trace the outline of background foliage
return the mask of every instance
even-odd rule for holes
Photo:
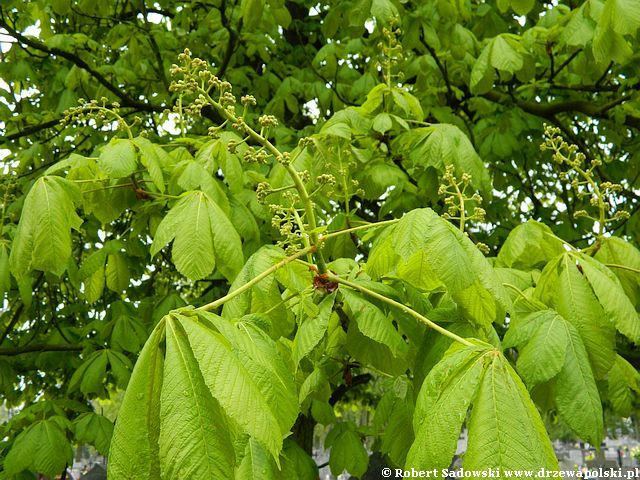
[[[3,1],[0,7],[0,112],[3,152],[0,288],[5,303],[0,320],[0,390],[6,406],[20,411],[1,427],[0,474],[9,479],[59,473],[71,459],[71,445],[87,442],[107,454],[114,425],[90,402],[128,387],[111,447],[112,478],[314,478],[317,468],[309,456],[314,425],[327,425],[332,471],[362,475],[368,466],[366,448],[382,452],[393,467],[448,467],[464,419],[471,435],[466,468],[554,466],[544,427],[598,445],[604,433],[603,410],[624,418],[636,412],[640,293],[640,184],[638,41],[640,5],[632,0],[590,0],[585,2],[368,0],[309,2],[302,0],[120,1]],[[273,274],[224,303],[216,300],[276,265]],[[361,426],[349,413],[352,405],[374,412],[371,422]]]

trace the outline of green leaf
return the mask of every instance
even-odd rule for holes
[[[0,244],[0,297],[3,297],[4,293],[10,291],[11,286],[10,271],[9,252],[6,244]]]
[[[626,294],[629,298],[636,306],[640,306],[640,274],[636,272],[614,266],[614,265],[630,267],[640,271],[640,251],[629,243],[618,237],[605,237],[601,239],[600,248],[594,258],[604,264],[611,264],[610,269],[618,278]]]
[[[105,272],[107,288],[115,292],[119,293],[128,288],[130,280],[130,276],[127,261],[122,253],[115,253],[107,256],[107,260]]]
[[[498,264],[517,269],[530,270],[537,268],[542,268],[547,262],[561,254],[565,251],[562,242],[555,237],[551,229],[545,224],[531,220],[525,223],[517,226],[510,232],[499,253],[497,259]]]
[[[323,299],[319,306],[317,315],[303,319],[294,338],[292,355],[296,368],[301,360],[309,354],[315,348],[325,335],[335,299],[335,295],[330,295]]]
[[[603,434],[603,415],[601,401],[592,371],[589,365],[587,353],[579,332],[568,322],[563,323],[568,341],[564,366],[557,378],[557,385],[555,398],[559,413],[567,425],[581,438],[585,439],[594,445],[600,445]]]
[[[553,449],[537,409],[531,400],[522,382],[502,354],[495,351],[488,351],[490,362],[487,366],[478,391],[473,401],[473,407],[468,426],[469,430],[468,447],[462,464],[466,470],[479,471],[495,468],[506,470],[529,470],[533,468],[544,468],[551,471],[558,470],[558,463]]]
[[[350,422],[342,422],[334,425],[325,440],[325,448],[331,447],[329,463],[331,471],[334,475],[340,475],[345,469],[354,476],[361,477],[366,472],[369,460],[368,455],[360,437],[355,430],[355,425]]]
[[[596,260],[586,255],[579,255],[578,259],[584,271],[584,274],[600,303],[608,319],[616,326],[617,330],[627,337],[636,344],[640,344],[640,318],[629,298],[625,293],[621,283],[611,270]]]
[[[164,335],[164,323],[160,323],[156,328],[142,350],[133,372],[117,418],[111,443],[108,467],[108,480],[149,480],[161,478],[159,452],[160,418],[160,400],[163,377],[164,361],[160,345]]]
[[[607,378],[608,384],[607,395],[614,412],[622,417],[629,417],[633,412],[633,403],[635,396],[640,393],[640,374],[629,362],[619,355],[617,355],[615,364],[610,371]]]
[[[126,177],[131,175],[137,170],[137,159],[136,150],[134,144],[131,140],[113,138],[109,143],[102,148],[98,161],[98,165],[102,171],[106,173],[109,178],[117,178]]]
[[[467,136],[457,126],[443,123],[424,128],[415,129],[399,136],[394,142],[406,155],[410,161],[406,164],[410,169],[433,167],[443,174],[447,165],[455,166],[455,174],[459,178],[465,173],[471,175],[471,185],[481,191],[489,193],[491,189],[491,181],[487,169]]]
[[[30,270],[34,269],[53,273],[57,275],[62,274],[71,255],[71,228],[78,229],[83,221],[76,215],[74,202],[79,198],[79,190],[75,184],[62,178],[53,176],[43,176],[36,181],[26,197],[22,211],[22,215],[15,236],[9,260],[12,272],[17,279],[21,278]]]
[[[258,442],[250,438],[245,448],[245,452],[240,463],[235,470],[235,478],[256,479],[273,480],[276,476],[277,469],[273,460],[269,452],[262,447]]]
[[[407,456],[406,465],[420,470],[448,468],[456,451],[458,438],[469,407],[474,397],[483,373],[482,349],[475,347],[454,347],[430,372],[424,381],[417,398],[413,421],[415,434],[415,440]]]
[[[577,268],[575,261],[570,254],[565,253],[547,264],[538,280],[533,299],[540,300],[554,309],[577,329],[588,353],[593,372],[596,378],[603,378],[612,366],[615,359],[615,329],[607,318],[603,309],[586,279]]]
[[[165,191],[165,187],[162,167],[168,163],[169,163],[169,156],[161,147],[152,143],[147,139],[143,137],[136,137],[133,141],[140,151],[140,160],[143,166],[146,168],[153,183],[161,193]]]
[[[511,309],[511,301],[494,270],[477,248],[470,240],[450,223],[442,219],[430,209],[417,209],[408,213],[396,224],[386,229],[385,233],[379,236],[370,253],[367,263],[367,272],[376,279],[393,273],[400,278],[405,279],[395,269],[410,260],[420,262],[416,272],[409,277],[417,288],[430,284],[442,283],[465,310],[471,319],[479,325],[487,327],[494,318],[488,319],[491,311],[497,312],[498,305],[507,310]],[[420,281],[416,281],[417,272],[424,278]],[[417,252],[424,252],[423,256],[417,257]],[[493,308],[488,300],[495,303]]]
[[[360,295],[349,290],[342,290],[342,295],[351,312],[351,319],[357,323],[358,329],[362,334],[374,341],[388,347],[393,355],[397,358],[403,358],[406,354],[409,347],[398,331],[393,325],[391,320],[377,307],[360,296]]]
[[[53,477],[61,472],[73,459],[73,451],[60,424],[56,420],[56,416],[33,423],[17,436],[4,461],[4,472],[9,475],[15,475],[24,470],[28,469],[35,473],[41,473]]]
[[[225,337],[232,344],[235,354],[249,371],[255,372],[254,379],[263,396],[270,405],[278,405],[274,412],[283,436],[291,429],[300,411],[296,386],[293,380],[290,367],[274,342],[256,323],[239,321],[234,324],[224,318],[208,314],[202,314],[202,318],[209,320]]]
[[[270,375],[262,369],[256,369],[246,364],[234,354],[231,343],[219,333],[185,317],[180,317],[182,326],[186,332],[194,354],[207,386],[229,417],[238,424],[241,430],[256,439],[276,458],[282,447],[282,439],[287,432],[283,432],[278,421],[278,405],[270,402],[264,395],[258,383],[263,379],[269,381]]]
[[[398,16],[398,11],[394,3],[390,0],[372,0],[371,7],[370,11],[372,16],[383,23],[388,23],[393,17]]]
[[[164,478],[232,478],[235,461],[233,448],[226,423],[219,404],[212,396],[206,385],[181,324],[170,317],[166,322],[166,349],[164,375],[160,400],[160,468]]]
[[[160,249],[173,240],[172,257],[178,271],[192,280],[204,278],[212,272],[218,259],[218,268],[228,279],[233,279],[241,269],[243,261],[242,248],[240,238],[227,216],[209,196],[203,192],[193,191],[184,194],[159,225],[151,249],[151,254],[155,255]]]
[[[239,318],[247,313],[265,311],[270,309],[282,301],[280,291],[275,276],[271,275],[265,278],[256,284],[249,290],[238,295],[226,302],[223,308],[223,315],[227,318]],[[267,245],[260,249],[249,258],[230,287],[230,291],[235,290],[275,264],[285,257],[284,252],[280,248]],[[286,311],[279,311],[286,314]]]
[[[518,371],[530,386],[545,382],[556,376],[560,371],[565,363],[566,352],[568,343],[567,333],[564,324],[565,320],[555,312],[548,310],[531,314],[529,319],[536,327],[526,345],[520,349],[517,361],[517,367]]]
[[[92,412],[82,414],[73,421],[73,428],[76,440],[93,446],[103,455],[107,456],[109,451],[109,446],[112,436],[114,427],[112,422],[105,417]]]
[[[90,393],[98,393],[103,391],[103,383],[108,362],[108,359],[106,350],[101,350],[95,352],[88,356],[84,363],[76,370],[70,380],[68,388],[70,392],[79,390],[86,395]]]

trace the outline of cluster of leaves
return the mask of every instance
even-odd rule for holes
[[[391,466],[425,469],[449,467],[462,427],[470,432],[463,464],[466,469],[558,468],[544,424],[559,424],[596,446],[604,436],[603,408],[621,417],[635,414],[640,384],[635,346],[640,340],[640,261],[633,129],[638,129],[637,76],[630,59],[640,21],[634,2],[590,1],[580,6],[500,1],[495,4],[377,0],[315,3],[250,0],[205,7],[199,3],[158,1],[152,7],[102,2],[32,1],[25,15],[9,0],[0,7],[0,27],[16,40],[0,70],[9,80],[5,142],[12,151],[4,161],[0,288],[8,306],[0,318],[0,386],[6,405],[19,412],[1,426],[0,479],[61,472],[71,459],[73,444],[88,443],[109,457],[109,478],[317,478],[311,454],[314,425],[326,426],[331,471],[364,475],[370,450],[381,452]],[[95,401],[127,389],[115,424],[95,410]],[[369,422],[356,422],[348,413],[351,404],[374,412]],[[43,55],[41,70],[30,68],[31,55]],[[39,21],[38,39],[22,33]],[[82,91],[101,101],[75,102]],[[207,61],[186,50],[169,66],[184,43]],[[108,40],[102,46],[80,31]],[[302,108],[310,101],[320,113]]]

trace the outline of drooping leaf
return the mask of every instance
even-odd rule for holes
[[[586,279],[576,265],[575,261],[571,255],[564,253],[547,264],[538,281],[534,294],[534,298],[543,302],[548,306],[553,308],[577,329],[588,354],[595,378],[603,378],[615,361],[615,330]]]
[[[35,473],[42,473],[52,477],[60,473],[66,465],[71,463],[73,456],[73,451],[64,431],[54,417],[38,421],[29,426],[17,436],[4,461],[4,469],[6,474],[15,475],[24,470],[28,469]]]
[[[281,430],[277,404],[270,403],[264,395],[257,380],[259,376],[269,380],[269,374],[263,370],[258,370],[244,363],[233,352],[231,343],[219,333],[185,317],[181,317],[181,324],[187,335],[205,382],[214,398],[219,402],[225,413],[245,432],[257,440],[276,458],[281,450],[283,437],[286,433]]]
[[[159,451],[160,419],[160,398],[163,379],[164,359],[159,345],[164,336],[164,324],[158,325],[145,345],[136,364],[118,415],[111,443],[108,467],[108,480],[149,480],[161,478]]]
[[[172,257],[178,270],[184,275],[193,280],[201,279],[210,274],[216,265],[227,278],[233,279],[241,269],[243,258],[240,237],[223,211],[203,192],[193,191],[184,194],[159,225],[151,249],[151,254],[155,255],[160,249],[173,240]]]
[[[60,275],[64,270],[71,254],[71,228],[78,229],[82,221],[75,212],[75,204],[79,197],[79,190],[75,184],[60,177],[50,176],[43,176],[36,181],[25,199],[21,217],[14,240],[9,260],[12,271],[15,277],[20,279],[30,270],[35,269]]]
[[[564,365],[557,378],[556,401],[559,413],[567,424],[580,438],[584,438],[592,444],[599,445],[603,435],[603,417],[601,401],[592,371],[589,365],[586,349],[578,330],[568,322],[563,322],[568,340]]]
[[[325,439],[325,447],[331,447],[329,463],[331,471],[334,475],[339,475],[345,470],[357,477],[361,477],[366,472],[368,464],[368,456],[361,439],[355,429],[355,425],[350,422],[342,422],[334,425],[332,429]]]
[[[468,445],[463,462],[464,469],[479,471],[495,468],[503,470],[528,470],[534,468],[544,468],[550,471],[558,470],[558,462],[537,409],[531,400],[525,386],[501,353],[489,353],[490,359],[476,395],[473,401],[473,407],[468,426],[469,430]]]
[[[453,350],[440,362],[434,367],[424,381],[417,398],[414,419],[415,440],[408,453],[406,465],[410,465],[417,469],[441,469],[449,466],[456,451],[458,437],[470,405],[474,397],[483,373],[482,349],[475,347],[466,347]]]
[[[408,349],[407,344],[393,325],[391,321],[381,310],[358,294],[348,290],[343,290],[342,295],[351,312],[351,317],[353,321],[357,322],[358,329],[361,333],[377,343],[387,346],[394,356],[398,358],[403,358]]]
[[[629,362],[619,355],[617,355],[615,364],[610,371],[607,378],[608,389],[607,390],[607,397],[615,413],[623,417],[629,417],[633,411],[633,402],[635,398],[640,392],[640,374]]]
[[[94,446],[98,452],[107,457],[109,449],[114,427],[112,422],[105,417],[92,412],[88,412],[81,415],[73,421],[73,429],[76,440]]]
[[[163,478],[232,478],[235,461],[232,441],[219,403],[212,397],[196,361],[186,336],[179,323],[170,317],[166,322],[166,350],[163,379],[160,400],[160,428],[159,441],[160,467]]]

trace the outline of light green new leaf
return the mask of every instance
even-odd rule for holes
[[[65,269],[71,253],[71,229],[78,229],[82,222],[75,211],[75,204],[79,199],[79,190],[75,184],[61,177],[49,176],[42,176],[34,183],[25,200],[20,220],[13,243],[9,260],[12,272],[17,279],[21,278],[30,270],[35,269],[60,275]]]
[[[569,322],[564,322],[563,325],[566,331],[566,336],[568,340],[564,366],[557,377],[556,400],[558,411],[567,425],[581,438],[585,439],[594,445],[600,445],[603,433],[603,418],[602,405],[594,377],[589,364],[586,350],[579,333]]]
[[[265,278],[253,286],[250,290],[236,296],[226,303],[223,308],[223,315],[227,318],[239,318],[247,313],[265,311],[270,309],[282,301],[275,276],[271,275]],[[230,287],[230,291],[235,290],[275,264],[285,257],[284,251],[278,247],[267,245],[260,249],[249,258]],[[287,315],[282,308],[278,313]]]
[[[160,466],[163,478],[169,479],[188,478],[232,478],[235,463],[233,445],[219,404],[212,396],[206,385],[186,336],[178,321],[169,318],[166,322],[166,349],[164,375],[161,392],[160,415],[161,420],[159,441],[160,453]]]
[[[608,386],[607,393],[608,399],[615,413],[623,417],[629,417],[633,412],[633,403],[634,399],[640,392],[640,374],[629,362],[619,355],[617,355],[615,364],[610,371],[607,378]]]
[[[498,264],[513,268],[529,270],[542,267],[551,259],[561,254],[565,251],[561,241],[554,236],[550,228],[545,224],[531,220],[525,223],[517,226],[510,232],[501,249],[497,257]]]
[[[415,434],[415,440],[407,455],[406,466],[423,470],[448,468],[455,453],[460,431],[484,371],[482,355],[483,349],[476,347],[461,347],[456,346],[430,371],[423,383],[417,398],[413,421]]]
[[[612,366],[615,360],[615,330],[600,304],[587,280],[577,267],[574,258],[568,253],[564,253],[547,264],[538,280],[534,296],[535,300],[540,300],[557,311],[560,315],[577,329],[588,354],[595,378],[603,378]]]
[[[273,480],[276,476],[277,468],[269,452],[261,446],[262,445],[250,437],[245,448],[245,453],[235,471],[235,478],[242,479],[256,479]]]
[[[234,352],[245,368],[253,373],[253,378],[263,396],[270,405],[278,405],[273,411],[283,434],[291,429],[300,411],[296,387],[289,364],[285,360],[274,341],[259,327],[255,323],[239,321],[235,324],[224,318],[215,315],[203,313],[200,318],[209,320],[218,330],[233,346]]]
[[[359,331],[367,337],[376,342],[387,346],[395,357],[402,358],[406,355],[408,348],[407,344],[398,331],[393,325],[391,320],[378,308],[374,305],[361,297],[360,295],[349,290],[343,290],[342,295],[351,312],[351,319],[357,323]]]
[[[430,209],[417,209],[408,213],[396,224],[388,228],[377,239],[367,261],[367,271],[374,279],[393,274],[419,288],[431,285],[443,284],[473,321],[486,328],[496,318],[489,318],[492,312],[497,316],[498,305],[507,311],[511,309],[511,301],[495,271],[472,241],[450,223],[440,217]],[[399,274],[408,270],[412,273],[407,278]],[[406,264],[410,260],[419,264],[413,267]],[[417,252],[425,252],[420,257]]]
[[[553,311],[549,311],[537,312],[529,316],[530,321],[537,326],[528,342],[520,350],[517,362],[517,369],[527,383],[531,386],[548,381],[559,373],[565,363],[565,359],[568,342],[567,333],[564,324],[565,320]],[[564,388],[560,384],[557,388]]]
[[[164,324],[160,322],[145,345],[135,366],[118,415],[111,443],[108,467],[108,480],[155,480],[160,478],[159,438],[160,432],[160,397],[163,378],[164,360],[160,345],[164,335]]]
[[[102,171],[106,173],[111,178],[119,178],[129,176],[135,172],[137,168],[137,159],[136,150],[134,144],[131,140],[113,138],[109,143],[102,148],[98,161],[98,165]]]
[[[192,280],[204,278],[212,272],[217,262],[219,270],[229,279],[234,279],[244,263],[240,237],[226,215],[208,195],[202,192],[193,191],[185,194],[168,213],[158,227],[151,249],[151,254],[154,255],[173,239],[172,257],[178,271]]]
[[[479,471],[495,468],[506,470],[529,470],[543,468],[552,471],[558,470],[558,463],[553,449],[537,409],[522,382],[503,355],[495,351],[490,351],[487,358],[490,359],[477,393],[473,401],[473,407],[468,426],[469,430],[468,447],[463,460],[463,466],[466,470]]]
[[[616,326],[617,330],[627,337],[636,344],[640,344],[640,318],[629,298],[625,293],[623,288],[619,280],[611,270],[596,260],[586,255],[579,255],[578,259],[584,271],[584,274],[600,303],[607,317]]]
[[[92,412],[82,414],[73,421],[73,430],[77,441],[94,446],[101,454],[107,456],[109,451],[109,445],[111,441],[114,426],[110,420],[103,416]]]
[[[213,397],[217,399],[227,416],[237,423],[242,431],[257,439],[276,459],[282,447],[282,441],[287,432],[283,432],[278,421],[278,405],[269,402],[260,389],[257,378],[268,376],[268,372],[257,370],[246,364],[234,353],[231,343],[221,334],[186,317],[180,317],[182,327],[186,332],[194,354],[205,381]]]
[[[146,168],[153,183],[160,192],[164,192],[165,188],[162,167],[170,162],[170,158],[166,152],[159,146],[154,144],[144,137],[136,137],[133,141],[140,151],[140,160],[143,166]]]
[[[58,422],[53,417],[48,419],[35,422],[29,426],[17,436],[4,461],[4,472],[8,475],[15,475],[27,469],[35,473],[41,473],[53,477],[61,472],[67,464],[71,464],[73,457],[73,451],[65,433]]]
[[[308,355],[315,348],[325,335],[335,299],[335,295],[330,295],[323,299],[319,306],[317,315],[303,319],[299,327],[293,342],[293,349],[292,354],[294,363],[297,367],[301,359]]]
[[[640,251],[628,242],[618,237],[605,237],[600,240],[600,248],[594,258],[604,264],[610,264],[610,269],[619,279],[626,294],[635,306],[640,307],[640,273],[623,268],[615,267],[615,265],[620,266],[626,266],[640,271]]]

